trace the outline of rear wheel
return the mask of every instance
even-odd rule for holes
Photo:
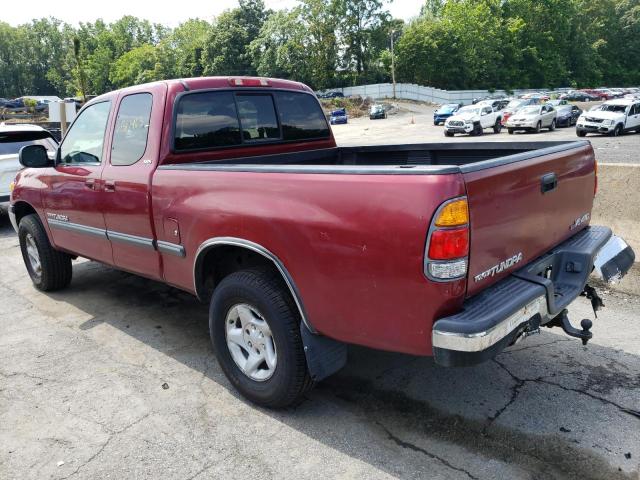
[[[72,280],[72,270],[71,257],[67,254],[54,249],[50,243],[43,226],[36,214],[26,216],[20,220],[18,235],[22,256],[29,275],[35,287],[42,291],[53,291],[67,287]]]
[[[233,273],[224,278],[216,288],[212,297],[209,318],[210,334],[216,356],[222,369],[229,380],[245,397],[258,404],[266,407],[279,408],[297,403],[313,383],[308,372],[300,330],[300,316],[286,288],[277,274],[267,270],[247,270]]]
[[[502,125],[500,119],[498,118],[495,123],[493,127],[493,129],[494,133],[498,134],[500,133],[502,129]]]
[[[549,131],[551,131],[551,132],[555,130],[556,126],[556,121],[557,120],[553,119],[549,127]]]

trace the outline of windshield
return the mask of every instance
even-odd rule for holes
[[[556,109],[558,110],[558,114],[564,114],[571,113],[572,111],[572,107],[570,106],[560,106]]]
[[[626,105],[618,105],[604,104],[601,106],[601,110],[603,111],[618,112],[623,113],[626,111],[627,107]]]
[[[457,107],[458,106],[454,104],[452,105],[442,105],[438,110],[439,112],[444,113],[452,113]]]
[[[521,106],[524,102],[521,100],[511,100],[508,104],[506,108],[508,109],[512,109],[512,110]]]
[[[520,110],[518,113],[524,115],[534,115],[539,113],[540,111],[540,107],[536,106],[527,106]]]
[[[458,114],[465,115],[470,115],[472,114],[479,115],[479,108],[474,107],[470,106],[468,106],[461,108],[458,112]]]
[[[12,141],[8,138],[4,138],[0,137],[0,155],[17,155],[22,147],[29,145],[41,145],[45,147],[49,152],[55,152],[56,148],[55,142],[48,138],[33,140],[16,141]]]

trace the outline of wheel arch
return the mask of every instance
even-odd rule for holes
[[[15,219],[16,226],[18,226],[21,219],[28,215],[33,214],[38,215],[37,211],[32,205],[27,202],[23,200],[18,200],[10,207]]]
[[[317,333],[309,321],[299,292],[291,275],[281,260],[273,253],[262,245],[245,239],[234,237],[214,237],[203,242],[198,249],[195,257],[193,271],[194,289],[197,296],[201,301],[206,301],[217,285],[224,277],[233,272],[246,268],[261,266],[273,269],[279,275],[286,286],[298,310],[303,323],[312,333]]]

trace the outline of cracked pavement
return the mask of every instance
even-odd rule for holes
[[[67,479],[137,478],[170,479],[240,478],[495,479],[639,479],[640,458],[640,298],[614,292],[604,292],[605,307],[594,324],[594,340],[586,347],[552,329],[525,339],[491,361],[473,368],[446,369],[435,366],[431,360],[352,347],[346,369],[318,385],[298,407],[283,411],[271,411],[254,407],[235,394],[212,356],[208,338],[207,309],[189,295],[163,285],[85,261],[74,262],[74,279],[69,290],[45,295],[32,288],[19,255],[18,242],[5,217],[0,217],[0,296],[3,312],[0,316],[0,479]],[[574,322],[592,315],[588,301],[579,298],[569,311]]]

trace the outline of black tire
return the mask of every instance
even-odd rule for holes
[[[498,134],[501,133],[502,127],[501,121],[498,117],[493,127],[493,129],[494,133]]]
[[[510,135],[514,134],[514,129],[510,128],[508,128],[508,134],[510,134]]]
[[[474,128],[472,132],[473,135],[476,136],[480,136],[484,134],[482,126],[478,123],[476,123],[475,125],[474,123]]]
[[[540,133],[541,129],[541,121],[539,121],[536,126],[534,130],[535,133]]]
[[[549,127],[549,131],[552,132],[556,129],[556,121],[557,120],[553,119]]]
[[[453,137],[455,133],[447,131],[445,129],[444,134],[447,137]]]
[[[623,133],[623,128],[622,124],[618,124],[611,133],[611,136],[616,137],[621,136]]]
[[[586,132],[581,130],[576,130],[576,133],[578,137],[584,137],[586,136]]]
[[[72,277],[72,271],[71,256],[53,248],[49,240],[42,224],[36,214],[30,214],[21,219],[19,225],[19,241],[23,259],[29,275],[35,287],[42,291],[53,291],[63,289],[70,284]],[[36,247],[40,267],[38,272],[30,259],[27,244],[32,242]]]
[[[277,274],[267,270],[247,270],[233,273],[224,278],[215,289],[211,301],[209,315],[210,334],[215,354],[227,378],[240,393],[253,402],[262,406],[272,408],[282,408],[298,403],[302,397],[313,385],[307,366],[300,330],[300,317],[296,306],[281,279]],[[243,372],[233,359],[227,345],[226,336],[226,318],[231,309],[237,304],[247,304],[261,313],[269,326],[277,355],[277,363],[272,376],[263,381],[253,380]]]

